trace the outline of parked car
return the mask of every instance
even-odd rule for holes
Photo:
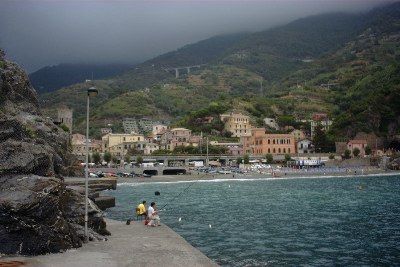
[[[98,178],[98,175],[95,173],[91,172],[87,173],[89,174],[89,177],[94,178]]]

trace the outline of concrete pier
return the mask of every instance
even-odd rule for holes
[[[0,266],[58,267],[85,267],[89,266],[106,267],[164,266],[185,267],[189,266],[193,267],[208,266],[212,267],[218,265],[192,246],[180,236],[165,225],[157,227],[149,227],[144,225],[143,221],[132,221],[129,226],[124,222],[106,219],[107,228],[112,234],[107,241],[92,241],[83,245],[83,247],[69,250],[63,253],[31,257],[16,256],[16,257],[5,256],[0,256]],[[20,265],[5,265],[13,261]]]

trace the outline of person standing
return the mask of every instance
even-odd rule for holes
[[[158,213],[158,209],[155,202],[152,202],[149,208],[148,209],[148,213],[147,213],[149,220],[148,226],[160,226],[160,219]]]

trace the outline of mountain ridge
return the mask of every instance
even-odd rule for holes
[[[87,80],[96,80],[114,76],[126,71],[134,66],[136,64],[108,64],[68,63],[64,63],[56,65],[44,67],[28,75],[33,86],[39,94],[41,94],[55,91],[61,88],[78,83],[84,82]]]

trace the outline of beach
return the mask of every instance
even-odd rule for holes
[[[274,178],[279,179],[279,178],[302,177],[319,177],[342,176],[352,176],[373,175],[384,174],[393,175],[400,174],[400,172],[398,171],[383,170],[375,167],[364,166],[362,167],[340,168],[324,168],[304,170],[282,168],[274,173],[274,175],[270,173],[256,172],[241,173],[221,174],[213,174],[198,172],[192,172],[191,174],[175,175],[159,175],[148,177],[118,177],[117,182],[118,183],[147,182],[179,182],[203,180],[228,179],[247,179],[270,178]]]

